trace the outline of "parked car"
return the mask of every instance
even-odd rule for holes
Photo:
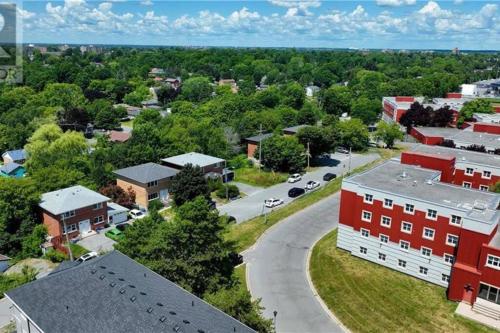
[[[265,206],[269,208],[272,208],[280,205],[284,203],[285,202],[281,199],[274,198],[270,198],[270,199],[265,200]]]
[[[98,255],[97,253],[92,251],[85,254],[78,258],[76,261],[80,263],[93,259],[98,257]]]
[[[343,147],[338,147],[336,150],[337,152],[345,154],[349,154],[349,150],[347,148]]]
[[[330,181],[336,178],[336,174],[331,173],[327,173],[323,176],[323,180],[326,181]]]
[[[320,186],[320,183],[316,181],[308,181],[305,186],[304,188],[307,190],[312,190]]]
[[[288,196],[294,198],[304,194],[305,193],[305,189],[296,187],[292,188],[291,188],[288,193]]]
[[[117,241],[121,240],[124,236],[123,232],[117,229],[117,228],[113,228],[105,232],[105,236],[115,241]]]
[[[300,174],[296,173],[297,174],[293,174],[289,176],[288,181],[290,183],[294,183],[300,181],[302,179]]]
[[[140,210],[136,209],[132,209],[129,213],[130,218],[133,219],[141,219],[145,217],[146,216],[145,213]]]

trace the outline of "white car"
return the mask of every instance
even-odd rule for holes
[[[281,199],[274,198],[270,198],[270,199],[265,200],[265,206],[268,208],[272,208],[280,205],[284,203],[285,202]]]
[[[132,219],[141,219],[145,217],[146,215],[140,210],[136,209],[132,209],[129,213],[129,214]]]
[[[82,263],[84,262],[98,257],[98,255],[97,253],[92,251],[93,252],[89,252],[83,255],[76,260],[77,262]]]
[[[290,183],[294,183],[300,181],[302,179],[300,174],[296,173],[297,174],[293,174],[289,176],[288,181]]]
[[[304,189],[308,190],[312,190],[320,186],[320,183],[316,181],[308,181],[305,186]]]

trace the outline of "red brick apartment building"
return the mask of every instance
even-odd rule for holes
[[[423,164],[436,170],[401,163],[397,160],[392,160],[365,172],[345,179],[342,184],[337,246],[358,257],[447,288],[448,299],[474,304],[473,308],[500,319],[500,234],[498,230],[500,194],[449,184],[453,179],[452,157],[437,157],[433,166],[428,155],[413,156],[409,155],[402,157],[406,162],[422,158],[418,164]]]
[[[79,237],[84,237],[98,228],[103,227],[108,219],[107,212],[107,202],[109,198],[82,186],[75,186],[43,194],[39,205],[42,222],[47,228],[50,241],[55,248],[65,251],[67,250],[63,245],[66,240],[66,231],[70,240]],[[66,223],[66,228],[63,227]]]

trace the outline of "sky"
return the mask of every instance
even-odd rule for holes
[[[369,48],[390,49],[443,49],[500,50],[500,1],[446,0],[419,1],[415,0],[325,1],[315,0],[299,1],[277,0],[225,1],[189,1],[141,0],[137,1],[115,0],[110,1],[67,0],[63,1],[23,1],[17,15],[22,19],[24,42],[39,43],[157,45],[259,47]]]

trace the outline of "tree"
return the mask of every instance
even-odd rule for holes
[[[318,107],[314,104],[310,102],[306,102],[303,106],[299,111],[297,116],[297,120],[299,124],[317,125],[316,124],[320,117],[320,111]]]
[[[267,139],[261,149],[262,151],[262,159],[261,161],[264,166],[274,171],[293,172],[299,172],[304,169],[306,156],[304,147],[299,143],[297,138],[292,136],[284,137],[278,136],[274,136]],[[256,151],[256,155],[258,155],[258,151]]]
[[[21,258],[36,258],[42,255],[41,245],[46,241],[47,231],[46,226],[39,224],[34,227],[30,235],[22,240],[22,247]]]
[[[486,99],[475,99],[464,104],[460,111],[458,123],[460,126],[465,121],[472,119],[474,113],[492,113],[494,112],[490,101]]]
[[[350,120],[344,121],[340,121],[337,123],[335,128],[338,139],[339,145],[352,148],[352,150],[356,151],[360,151],[366,149],[368,145],[369,141],[369,133],[367,128],[360,119],[353,118]]]
[[[351,116],[357,118],[361,119],[365,124],[369,125],[374,123],[377,119],[381,111],[381,106],[380,101],[372,99],[365,97],[360,97],[353,101],[352,107]]]
[[[158,99],[158,101],[164,105],[166,105],[171,102],[176,98],[179,93],[179,90],[174,88],[169,85],[165,85],[158,88],[156,92]]]
[[[349,113],[351,109],[351,95],[349,90],[347,87],[339,86],[333,86],[325,90],[322,90],[319,95],[319,99],[323,109],[326,113],[335,115],[339,116],[345,113]]]
[[[298,110],[303,106],[305,99],[305,93],[304,89],[301,85],[296,82],[286,84],[282,90],[283,99],[282,100],[283,104],[284,104]]]
[[[431,107],[425,107],[418,102],[411,103],[410,109],[405,112],[401,117],[399,121],[401,125],[406,126],[408,133],[412,126],[428,126],[430,122],[432,109]]]
[[[110,104],[109,107],[104,108],[100,110],[97,114],[95,118],[95,122],[94,123],[95,127],[109,130],[116,129],[121,127],[120,120],[127,115],[126,111],[122,108],[113,108]]]
[[[110,184],[106,186],[99,189],[99,192],[105,196],[109,197],[112,201],[120,205],[128,208],[132,208],[135,203],[135,199],[136,195],[134,190],[130,186],[126,191],[120,187],[114,184]]]
[[[381,120],[377,125],[377,129],[375,133],[375,138],[384,142],[387,148],[392,149],[396,140],[402,140],[404,136],[399,127],[398,123],[393,123],[389,124]]]
[[[194,77],[186,80],[183,84],[181,90],[181,96],[185,99],[192,102],[200,102],[210,97],[213,90],[209,80],[205,77]]]
[[[187,164],[173,179],[171,188],[176,206],[180,206],[189,201],[199,196],[204,196],[207,200],[210,196],[208,184],[200,167]]]
[[[328,131],[331,130],[328,128],[312,126],[308,126],[300,129],[297,134],[297,137],[299,141],[306,149],[309,143],[309,150],[311,157],[315,158],[324,153],[328,153],[334,148],[333,135],[329,135]]]
[[[493,185],[491,185],[490,190],[491,191],[496,193],[500,193],[500,181],[498,182],[497,182]]]
[[[455,111],[451,110],[449,106],[445,106],[433,111],[431,114],[431,121],[429,125],[429,126],[436,127],[445,127],[449,125],[452,121],[453,120],[454,112]]]

